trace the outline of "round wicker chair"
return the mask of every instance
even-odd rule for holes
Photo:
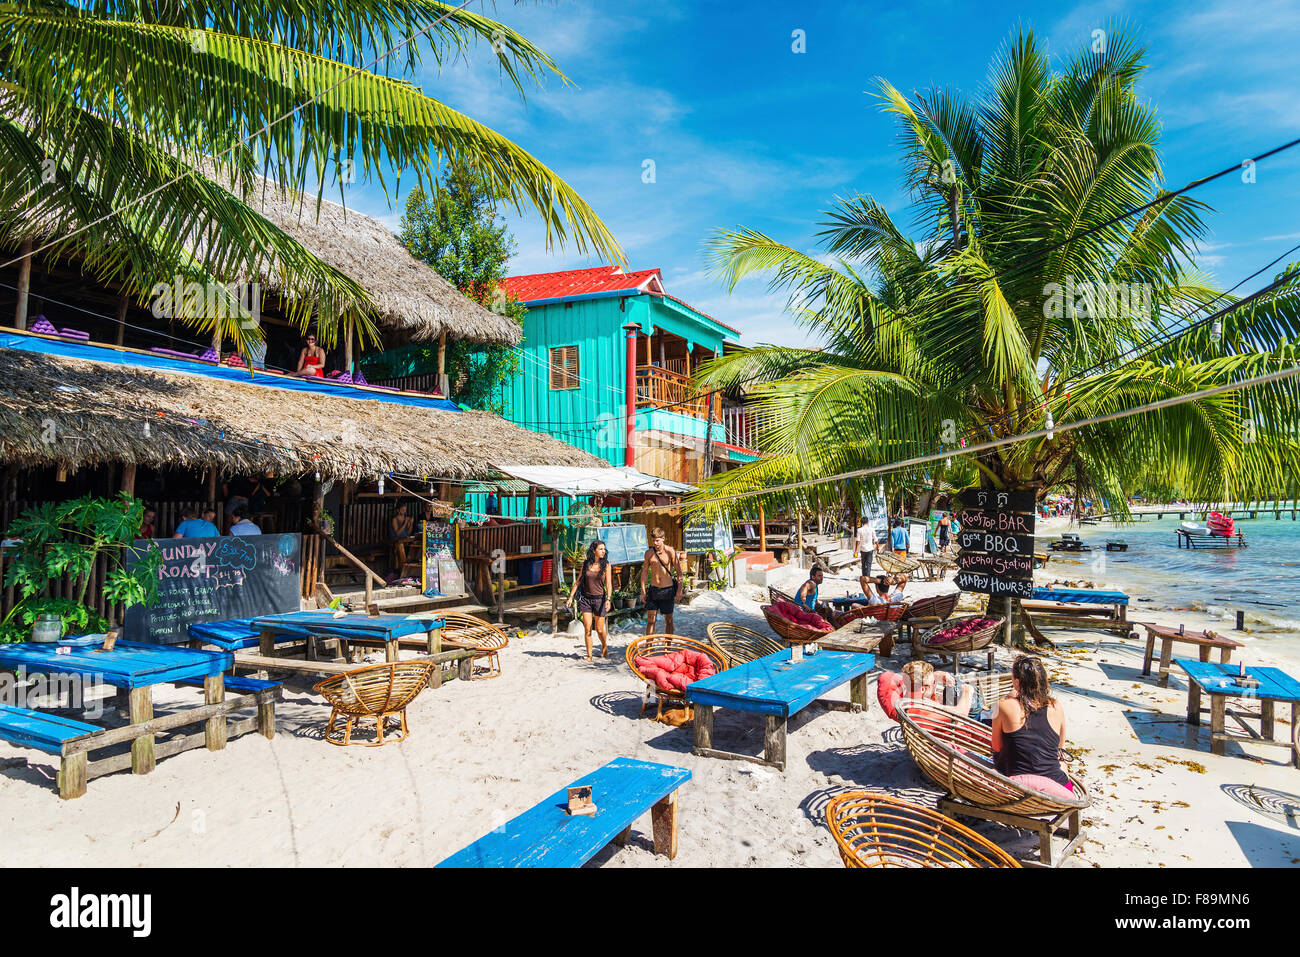
[[[952,795],[980,808],[1025,817],[1057,816],[1065,812],[1081,810],[1090,805],[1090,797],[1081,782],[1069,774],[1076,796],[1073,800],[1048,795],[1025,787],[998,772],[992,763],[992,729],[988,726],[939,708],[921,699],[900,700],[898,714],[905,746],[925,776]]]
[[[983,836],[934,810],[882,794],[867,792],[849,792],[836,796],[826,808],[827,824],[837,844],[844,864],[849,868],[888,867],[1019,868],[1020,864],[1013,857]]]
[[[910,606],[907,602],[880,602],[872,604],[867,604],[849,609],[845,611],[832,613],[829,620],[836,629],[841,628],[853,621],[868,617],[879,621],[892,622],[899,622],[905,617]]]
[[[927,628],[942,623],[953,613],[962,593],[958,592],[926,597],[913,601],[899,621],[900,628],[908,636],[914,635],[917,628]]]
[[[785,643],[769,636],[762,635],[746,627],[729,622],[715,622],[707,625],[708,642],[725,655],[730,665],[740,664],[781,651],[787,647]]]
[[[920,561],[913,559],[901,559],[888,551],[878,550],[875,554],[875,561],[885,573],[893,575],[900,574],[906,574],[910,575],[920,567]]]
[[[665,700],[684,701],[684,693],[675,689],[669,690],[662,689],[639,670],[635,662],[636,657],[656,657],[678,651],[690,650],[706,654],[714,663],[718,672],[724,670],[730,665],[727,656],[716,647],[697,640],[670,634],[653,634],[635,639],[626,647],[625,658],[630,669],[646,686],[646,692],[643,697],[640,712],[644,714],[651,694],[655,695],[657,702],[656,720],[661,719]]]
[[[990,645],[997,636],[1005,621],[1003,618],[991,618],[987,615],[971,615],[949,619],[933,626],[913,639],[913,656],[918,657],[928,654],[935,654],[953,658],[954,675],[959,672],[960,658],[962,654],[981,650]],[[978,618],[990,618],[991,624],[951,640],[933,643],[932,638],[946,630],[966,621]],[[993,661],[990,653],[990,666]]]
[[[812,627],[794,622],[778,614],[773,605],[763,605],[760,609],[772,630],[789,642],[806,644],[817,641],[827,636],[831,631],[821,631]]]
[[[442,647],[475,651],[474,661],[486,659],[488,671],[484,674],[472,675],[473,679],[485,679],[497,677],[501,674],[499,651],[508,645],[509,639],[505,632],[494,625],[478,617],[456,612],[438,613],[445,621],[441,641]]]
[[[427,685],[436,664],[427,660],[414,659],[392,663],[376,664],[329,677],[317,683],[313,689],[331,703],[332,709],[324,740],[339,746],[355,744],[372,747],[403,740],[409,736],[405,710]],[[375,722],[376,738],[375,742],[351,742],[353,724],[371,720]],[[396,719],[398,723],[395,735],[385,737],[386,721]],[[345,721],[341,738],[335,733],[335,724],[340,717]]]

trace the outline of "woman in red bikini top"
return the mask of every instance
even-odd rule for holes
[[[324,377],[324,363],[326,356],[326,352],[317,345],[315,336],[309,335],[306,339],[306,346],[301,350],[296,370],[297,374],[309,377]]]

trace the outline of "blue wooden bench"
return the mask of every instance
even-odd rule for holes
[[[71,754],[66,753],[66,742],[101,731],[97,726],[77,720],[9,705],[0,705],[0,738],[18,746],[27,747],[60,757],[61,761],[58,773],[58,784],[61,796],[67,798],[78,796],[85,791],[88,756],[86,750]]]
[[[569,787],[590,786],[597,813],[590,816],[570,815],[567,811],[567,787],[552,794],[542,802],[439,863],[439,868],[508,868],[529,867],[568,868],[581,866],[612,841],[624,846],[630,836],[632,823],[646,811],[651,811],[655,853],[675,858],[677,851],[677,789],[692,776],[687,769],[620,757],[576,781]]]

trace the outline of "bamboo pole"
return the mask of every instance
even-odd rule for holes
[[[762,503],[759,506],[759,552],[767,552],[766,536],[765,513]]]

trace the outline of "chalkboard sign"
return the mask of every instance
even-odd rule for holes
[[[590,542],[597,539],[605,543],[608,561],[613,565],[620,565],[644,561],[644,553],[649,547],[645,525],[629,523],[584,527],[579,530],[579,539],[584,551]]]
[[[462,597],[466,595],[463,573],[455,557],[455,532],[451,523],[441,520],[422,522],[424,540],[422,593],[427,597]]]
[[[711,525],[704,521],[687,524],[684,529],[683,540],[683,550],[688,553],[701,553],[711,550],[718,550],[728,554],[735,548],[730,521],[719,519]]]
[[[292,534],[149,540],[137,541],[137,549],[157,548],[162,552],[157,603],[151,606],[134,605],[125,615],[123,637],[127,640],[165,644],[181,643],[188,640],[187,624],[299,611],[301,535]],[[132,556],[127,555],[128,568],[135,563]]]
[[[1035,522],[1033,491],[1007,491],[972,489],[961,492],[959,499],[964,509],[957,516],[961,529],[956,538],[962,551],[957,560],[960,569],[955,583],[961,590],[980,592],[991,596],[1032,597],[1033,588],[1032,575]]]

